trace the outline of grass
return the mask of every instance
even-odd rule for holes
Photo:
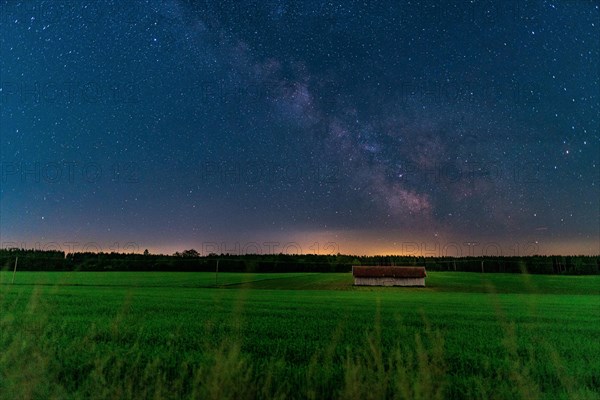
[[[75,286],[98,286],[135,288],[148,287],[192,288],[212,288],[216,286],[224,288],[247,289],[334,290],[369,291],[391,290],[397,293],[398,289],[354,287],[351,273],[234,273],[220,272],[217,279],[213,273],[179,272],[175,273],[159,272],[18,272],[14,284],[19,285]],[[483,293],[544,294],[577,294],[600,295],[600,276],[501,274],[490,274],[443,272],[429,272],[426,288],[412,289],[401,289],[405,291],[415,290],[420,293],[427,292]],[[0,284],[10,284],[12,280],[12,271],[0,271]]]
[[[353,398],[395,398],[596,399],[600,397],[600,279],[596,277],[510,275],[506,274],[429,273],[425,289],[400,288],[354,288],[350,274],[219,274],[220,287],[214,287],[214,273],[17,273],[14,286],[10,284],[11,272],[1,272],[0,283],[0,398]]]

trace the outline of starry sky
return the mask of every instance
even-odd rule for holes
[[[598,1],[577,0],[309,1],[266,0],[246,1],[139,0],[125,1],[0,1],[0,239],[3,247],[52,248],[80,250],[172,252],[192,247],[202,252],[293,252],[314,253],[463,255],[600,254],[600,13]]]

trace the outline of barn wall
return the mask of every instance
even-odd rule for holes
[[[425,278],[397,278],[375,277],[355,277],[355,285],[362,286],[425,286]]]

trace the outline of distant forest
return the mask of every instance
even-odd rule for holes
[[[457,271],[468,272],[501,273],[562,274],[579,275],[600,274],[600,256],[536,256],[486,257],[425,257],[403,256],[368,256],[299,254],[251,254],[245,255],[223,254],[211,254],[203,256],[193,249],[169,255],[110,253],[66,253],[59,251],[49,251],[18,249],[0,249],[0,270],[13,270],[16,260],[18,271],[194,271],[205,272],[218,270],[224,272],[350,272],[353,265],[366,265],[424,266],[428,271]]]

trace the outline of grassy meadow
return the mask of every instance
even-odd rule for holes
[[[72,272],[18,272],[12,285],[12,271],[0,272],[0,398],[39,399],[149,398],[158,399],[200,398],[207,399],[279,398],[402,399],[600,399],[600,276],[566,276],[429,272],[426,288],[353,288],[351,274],[248,274],[220,273],[216,282],[214,273]]]

